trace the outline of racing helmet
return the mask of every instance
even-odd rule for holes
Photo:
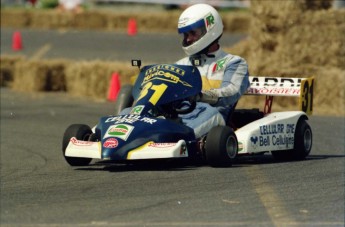
[[[202,32],[199,39],[192,43],[186,43],[186,36],[184,36],[182,44],[182,48],[188,56],[199,54],[206,52],[209,46],[213,43],[220,38],[223,32],[223,25],[222,20],[219,14],[216,9],[209,5],[205,4],[196,4],[189,7],[180,15],[178,22],[178,33],[183,35],[189,32],[200,28]]]

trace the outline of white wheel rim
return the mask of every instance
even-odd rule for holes
[[[304,146],[305,150],[309,152],[311,148],[312,144],[312,136],[311,131],[312,130],[308,129],[306,131],[305,129],[304,136]]]
[[[237,153],[237,145],[236,138],[233,137],[235,136],[229,136],[226,143],[226,150],[227,154],[230,159],[234,159],[236,157]]]

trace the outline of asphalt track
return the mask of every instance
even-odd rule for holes
[[[29,59],[58,59],[65,58],[73,60],[95,60],[120,61],[129,62],[133,59],[141,59],[143,63],[147,62],[154,63],[173,63],[183,57],[184,53],[181,48],[181,37],[176,33],[170,33],[166,34],[158,33],[139,33],[134,36],[129,36],[123,32],[100,32],[80,30],[80,31],[53,30],[25,29],[19,29],[1,28],[1,51],[1,55],[24,55]],[[245,34],[224,34],[221,43],[224,46],[230,46],[244,38]],[[16,31],[20,33],[23,47],[21,51],[13,51],[12,48],[13,35]]]
[[[31,94],[14,92],[6,88],[1,88],[1,192],[1,226],[311,226],[344,226],[344,168],[345,164],[344,143],[344,118],[312,116],[309,121],[314,133],[314,141],[311,155],[305,161],[291,162],[275,162],[269,154],[259,157],[241,158],[232,168],[214,168],[207,166],[189,165],[177,162],[139,166],[93,162],[90,167],[72,168],[66,164],[61,153],[61,141],[64,130],[72,123],[84,123],[93,126],[100,116],[112,114],[114,107],[112,102],[92,102],[85,99],[74,98],[62,93],[45,93]],[[42,57],[47,57],[53,49],[49,49]]]

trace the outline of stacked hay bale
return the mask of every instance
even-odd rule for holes
[[[65,83],[66,85],[65,72],[65,68],[67,64],[67,60],[49,60],[45,61],[39,60],[29,60],[21,59],[17,61],[14,67],[14,75],[13,83],[11,87],[16,90],[21,91],[33,91],[37,92],[42,91],[66,91]]]
[[[68,13],[64,13],[54,10],[50,10],[2,9],[0,22],[2,27],[10,27],[23,28],[21,27],[34,28],[61,29],[91,29],[115,31],[125,32],[128,26],[128,21],[132,18],[136,20],[137,26],[140,32],[176,32],[176,24],[181,13],[180,10],[173,11],[143,12],[137,13],[117,12],[105,11],[89,10],[79,14]],[[247,13],[237,12],[233,12],[230,14],[223,12],[222,16],[224,19],[225,31],[230,32],[246,32],[249,24],[249,16]]]
[[[314,91],[314,109],[316,114],[328,114],[345,115],[344,107],[345,53],[345,11],[335,10],[331,9],[332,0],[295,0],[285,1],[263,0],[251,0],[252,16],[252,22],[250,32],[250,38],[236,47],[230,50],[234,53],[241,55],[247,59],[250,67],[251,75],[301,77],[314,76],[316,80],[316,87]],[[291,105],[289,106],[297,105],[297,100],[285,99],[278,103],[282,106]]]
[[[132,83],[132,77],[138,74],[138,69],[127,63],[101,61],[97,60],[93,61],[76,61],[72,62],[63,59],[45,60],[29,60],[22,56],[6,56],[2,58],[0,74],[0,86],[9,87],[17,91],[30,92],[43,92],[60,91],[67,92],[72,95],[82,97],[88,97],[97,100],[105,100],[107,96],[111,78],[114,73],[118,73],[122,85]]]
[[[138,69],[128,64],[121,63],[117,62],[93,61],[84,61],[80,62],[75,62],[72,64],[70,64],[66,70],[66,90],[71,94],[75,96],[90,97],[97,99],[104,100],[107,96],[111,78],[114,73],[118,74],[122,85],[131,83],[130,78],[138,73]]]

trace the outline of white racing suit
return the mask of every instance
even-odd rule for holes
[[[194,129],[196,138],[199,138],[208,133],[211,128],[218,125],[225,125],[229,114],[234,106],[242,95],[244,94],[250,85],[249,80],[248,66],[245,60],[238,56],[232,55],[225,52],[221,49],[220,49],[215,52],[208,55],[201,55],[201,65],[197,67],[202,77],[202,89],[206,96],[212,96],[213,101],[209,102],[202,98],[200,102],[197,102],[196,108],[191,113],[179,116],[186,125]],[[176,62],[176,64],[183,65],[192,65],[191,58],[187,57]]]

